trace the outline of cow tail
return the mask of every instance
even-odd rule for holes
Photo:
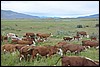
[[[58,61],[62,58],[64,57],[62,56],[59,58],[58,58],[57,62],[54,64],[57,65]]]

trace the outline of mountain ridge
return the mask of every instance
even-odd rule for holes
[[[99,18],[99,14],[94,14],[93,15],[85,16],[81,16],[76,18]]]
[[[25,18],[40,18],[38,16],[34,16],[26,14],[16,12],[9,10],[1,10],[1,19],[15,19],[20,18],[18,19]]]
[[[51,17],[41,16],[43,17],[29,15],[28,14],[20,13],[9,10],[1,10],[1,19],[26,19],[39,18],[61,18],[59,17]],[[94,14],[93,15],[85,16],[81,16],[76,18],[99,18],[99,14]],[[67,18],[67,17],[66,16],[66,18]]]

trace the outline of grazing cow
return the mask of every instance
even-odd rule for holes
[[[94,40],[98,41],[97,40],[97,38],[95,37],[91,37],[91,41]]]
[[[48,34],[44,34],[38,33],[36,35],[39,39],[43,39],[44,37],[44,40],[47,40],[48,37],[53,36],[52,33]]]
[[[61,55],[61,53],[59,52],[61,52],[59,48],[56,46],[46,46],[49,50],[49,56],[56,54],[56,53]]]
[[[14,39],[16,40],[12,40],[12,43],[19,44],[27,45],[31,45],[34,44],[35,46],[35,41],[28,41],[22,40],[18,40]]]
[[[35,34],[33,33],[26,33],[26,36],[35,36]]]
[[[73,36],[75,41],[76,38],[79,42],[80,36]],[[82,38],[81,37],[81,39],[82,39]]]
[[[18,39],[17,44],[21,44],[32,45],[33,43],[34,42],[30,41],[19,40]]]
[[[49,53],[49,49],[47,47],[43,46],[38,46],[34,48],[38,51],[38,55],[39,54],[42,56],[46,56],[46,58]]]
[[[63,37],[63,38],[66,42],[66,40],[70,40],[69,41],[73,39],[73,38],[68,37]]]
[[[86,57],[81,57],[81,56],[63,56],[61,57],[57,60],[56,65],[58,62],[61,59],[62,66],[100,66],[94,60],[91,59]],[[62,59],[61,58],[62,58]]]
[[[62,50],[63,50],[63,54],[67,54],[65,53],[69,51],[71,52],[75,52],[75,55],[77,52],[77,54],[82,51],[86,49],[86,48],[87,47],[76,44],[66,44],[68,45],[63,45]]]
[[[80,31],[82,32],[77,32],[78,35],[82,35],[83,37],[88,35],[87,34],[85,31]]]
[[[26,33],[26,36],[28,36],[32,38],[35,38],[35,34],[33,33]]]
[[[11,53],[16,51],[15,45],[13,44],[4,44],[3,46],[2,44],[1,50],[4,52],[10,52]]]
[[[13,38],[17,38],[19,36],[13,33],[8,33],[7,35],[8,39],[9,37]]]
[[[82,45],[85,46],[96,47],[100,46],[99,45],[99,42],[98,41],[94,42],[96,41],[85,40],[83,42],[82,40]]]
[[[61,51],[59,50],[60,49],[55,46],[35,46],[32,52],[33,53],[31,57],[31,60],[37,55],[43,56],[47,58],[49,56],[50,57],[55,54],[57,53],[58,54],[62,55]],[[31,50],[32,50],[32,49],[31,48]]]
[[[33,48],[29,49],[29,51],[33,51],[31,53],[31,57],[30,61],[31,61],[38,55],[44,56],[47,57],[49,53],[49,49],[47,47],[43,46],[36,46]]]

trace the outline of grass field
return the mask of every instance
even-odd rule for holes
[[[67,36],[72,36],[76,35],[76,32],[79,31],[86,31],[89,35],[93,35],[91,34],[93,33],[97,35],[98,38],[99,36],[99,28],[94,26],[97,24],[99,24],[99,20],[93,18],[91,19],[75,19],[71,18],[73,19],[24,19],[8,20],[1,20],[1,33],[2,35],[6,35],[6,34],[11,32],[16,34],[20,37],[22,37],[26,32],[43,33],[51,33],[55,36],[51,37],[50,37],[47,39],[49,40],[42,43],[37,44],[40,45],[56,45],[58,42],[63,40],[62,37]],[[56,54],[51,58],[48,57],[47,59],[44,57],[42,57],[38,62],[35,58],[33,62],[27,62],[25,61],[19,62],[18,53],[19,55],[18,51],[17,53],[13,55],[8,53],[6,54],[1,54],[1,66],[50,66],[54,65],[56,61],[57,61],[60,56]],[[82,52],[78,55],[76,56],[82,56],[90,58],[94,60],[99,60],[99,50],[97,50],[94,48],[89,48],[91,49],[86,50],[88,51]],[[75,40],[76,41],[70,41],[69,43],[81,44],[81,41],[83,40],[87,40],[88,39],[84,37],[82,40],[79,41]],[[75,56],[75,54],[71,53],[67,53],[66,56]],[[82,28],[77,28],[77,25],[81,25],[84,27]],[[59,61],[57,65],[57,66],[61,66],[61,61]],[[85,27],[87,25],[90,27]],[[6,43],[2,43],[2,45],[4,44]]]

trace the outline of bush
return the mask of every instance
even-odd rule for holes
[[[83,26],[81,25],[77,25],[77,28],[83,28]]]
[[[85,27],[89,27],[87,24]]]
[[[97,23],[95,27],[99,27],[99,23],[98,25]]]

